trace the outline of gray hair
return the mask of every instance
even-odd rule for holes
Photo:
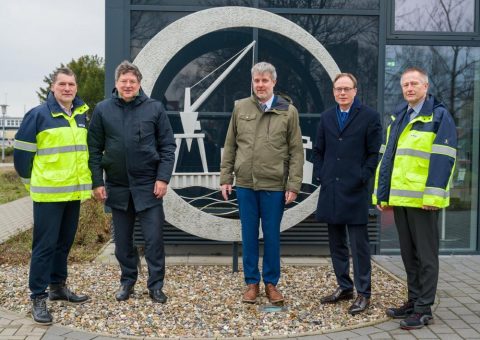
[[[417,72],[420,74],[426,84],[430,83],[429,82],[428,75],[426,71],[421,68],[417,67],[408,67],[408,68],[404,70],[401,76],[400,81],[401,83],[403,77],[406,73]]]
[[[57,80],[59,74],[64,74],[68,76],[73,76],[75,80],[75,82],[77,81],[75,73],[69,68],[67,67],[58,67],[53,73],[51,77],[52,84],[54,84]]]
[[[277,77],[276,69],[275,68],[272,64],[265,62],[259,62],[252,67],[251,72],[252,78],[253,78],[255,74],[259,74],[268,73],[271,75],[272,80],[276,81]]]
[[[115,81],[118,81],[119,77],[124,74],[129,73],[133,73],[136,77],[139,82],[142,80],[142,75],[138,67],[132,63],[126,60],[122,61],[117,67],[115,71]]]

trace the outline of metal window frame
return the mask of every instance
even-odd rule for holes
[[[387,41],[419,41],[419,44],[425,45],[425,39],[433,43],[437,43],[441,44],[448,43],[448,45],[463,45],[467,42],[480,42],[480,25],[479,21],[480,11],[480,0],[474,0],[474,32],[445,32],[423,31],[395,31],[395,0],[385,0],[386,9],[386,13],[388,24],[386,27],[387,31]]]

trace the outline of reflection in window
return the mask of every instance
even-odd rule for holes
[[[444,32],[474,32],[474,26],[475,0],[424,0],[420,1],[416,0],[395,0],[395,31],[421,31]]]
[[[134,60],[137,55],[148,42],[160,31],[171,23],[189,14],[188,12],[168,12],[146,11],[131,11],[131,22],[130,26],[131,34],[130,46],[131,50],[131,60]]]
[[[131,5],[145,5],[178,6],[252,6],[254,0],[131,0]]]
[[[379,0],[259,0],[259,7],[295,8],[323,9],[379,9]]]
[[[364,103],[372,107],[377,107],[377,85],[378,63],[378,17],[370,16],[365,16],[301,15],[283,15],[288,19],[299,25],[315,37],[326,48],[338,65],[341,71],[353,73],[359,81],[358,97]],[[321,112],[330,106],[334,104],[331,80],[327,78],[317,78],[318,87],[322,92],[325,106],[316,107],[317,112]],[[305,65],[309,65],[312,58],[309,54],[303,57]],[[293,53],[300,54],[301,50],[297,48],[291,49]],[[311,72],[314,78],[316,72]],[[301,98],[306,96],[300,94]]]
[[[419,66],[425,69],[429,75],[430,86],[429,91],[444,103],[452,114],[457,126],[458,144],[456,168],[452,180],[450,196],[450,206],[441,217],[440,229],[441,235],[441,249],[458,250],[474,250],[476,242],[477,221],[479,140],[478,126],[480,125],[480,47],[450,46],[386,46],[385,97],[385,109],[389,113],[403,100],[400,85],[401,71],[410,66]],[[382,222],[382,250],[398,248],[396,231],[393,225],[393,221],[386,215]],[[387,113],[384,121],[388,120]]]

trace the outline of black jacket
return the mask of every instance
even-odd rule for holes
[[[112,98],[104,100],[97,105],[93,113],[88,135],[89,159],[89,164],[92,175],[93,188],[106,185],[107,195],[106,205],[118,209],[127,210],[130,195],[132,196],[136,211],[141,211],[161,203],[153,194],[155,181],[160,180],[169,183],[174,165],[176,147],[171,126],[162,103],[147,97],[141,89],[139,95],[132,101],[127,103],[114,91]],[[103,169],[106,174],[105,183],[103,177]]]
[[[317,131],[316,142],[314,149],[314,162],[315,176],[319,179],[321,186],[317,209],[317,220],[333,224],[368,224],[368,212],[370,201],[368,189],[369,180],[374,174],[378,161],[382,135],[382,129],[379,113],[364,105],[356,98],[350,110],[348,119],[343,130],[340,130],[335,107],[322,113]]]

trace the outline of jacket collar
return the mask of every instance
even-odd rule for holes
[[[283,113],[288,110],[290,104],[292,104],[292,100],[287,96],[282,94],[274,94],[274,97],[271,108],[267,111],[269,112],[273,112],[278,114]],[[259,101],[255,94],[251,94],[253,95],[249,98],[258,106],[259,110],[261,110],[259,103]]]
[[[142,103],[148,99],[148,97],[145,93],[141,87],[138,94],[132,101],[128,102],[127,102],[120,97],[118,92],[116,88],[115,87],[112,91],[112,99],[114,99],[115,103],[120,106],[125,106],[130,105],[137,106]]]
[[[350,117],[352,113],[356,112],[360,109],[361,105],[361,101],[355,96],[351,106],[349,110],[349,117]],[[339,105],[337,103],[336,108],[339,112],[340,110]]]
[[[444,104],[436,99],[433,95],[429,94],[428,94],[422,107],[418,115],[419,116],[430,116],[436,107],[444,107]],[[407,111],[408,105],[407,101],[397,106],[397,107],[394,112],[393,115],[397,117]]]
[[[68,116],[66,112],[65,112],[57,101],[53,93],[54,92],[49,91],[47,98],[46,103],[53,117],[54,116],[58,116],[59,114],[63,114],[67,116]],[[82,99],[76,95],[72,103],[73,104],[71,117],[73,117],[75,114],[82,113],[88,110],[88,107]],[[83,109],[79,112],[74,112],[79,108]]]
[[[344,131],[352,121],[359,112],[362,104],[360,100],[356,97],[355,97],[353,102],[350,108],[347,121],[346,121],[344,126],[342,130],[340,131]],[[335,115],[334,116],[337,123],[338,128],[340,129],[340,127],[338,124],[338,122],[336,113],[339,108],[338,103],[337,105],[334,111],[335,111]]]

